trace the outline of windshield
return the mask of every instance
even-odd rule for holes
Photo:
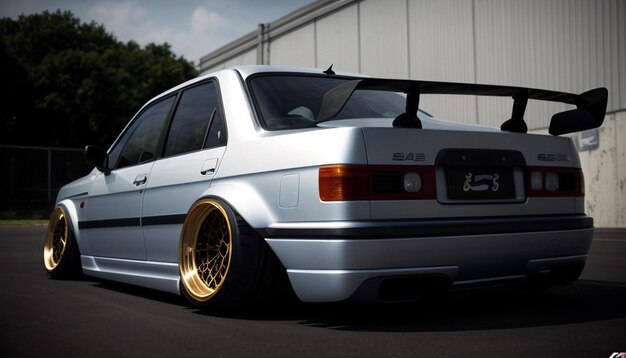
[[[249,86],[260,118],[265,128],[269,130],[278,130],[313,127],[317,125],[315,121],[318,115],[324,94],[329,90],[354,78],[331,77],[325,76],[271,74],[255,76],[248,80]],[[341,111],[332,120],[363,118],[394,118],[404,112],[405,98],[403,94],[391,92],[367,90],[356,90]]]

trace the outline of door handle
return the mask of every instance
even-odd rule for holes
[[[133,182],[134,185],[139,186],[145,184],[147,181],[147,175],[143,174],[145,175],[138,175]]]
[[[200,172],[201,175],[214,175],[217,167],[217,159],[209,159],[204,162]]]

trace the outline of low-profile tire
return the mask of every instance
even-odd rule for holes
[[[211,197],[199,201],[192,206],[186,218],[181,234],[179,249],[179,266],[181,278],[181,293],[193,306],[206,310],[217,312],[227,312],[253,302],[260,301],[269,296],[286,278],[286,273],[269,247],[250,226],[223,201]]]
[[[51,215],[44,243],[43,253],[44,267],[51,277],[55,279],[64,279],[77,278],[82,275],[82,270],[80,262],[80,253],[66,211],[61,207],[57,207]]]

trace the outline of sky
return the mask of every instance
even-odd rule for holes
[[[198,64],[201,57],[222,46],[248,33],[257,29],[258,24],[271,22],[314,1],[312,0],[0,0],[0,17],[9,17],[15,19],[22,14],[28,15],[45,11],[69,10],[83,22],[94,21],[104,25],[107,31],[114,34],[118,40],[125,42],[133,40],[143,46],[151,42],[159,44],[166,42],[170,44],[174,53]]]

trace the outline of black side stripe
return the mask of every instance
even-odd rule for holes
[[[187,214],[178,214],[176,215],[172,215],[154,216],[141,218],[137,217],[133,218],[126,218],[103,220],[83,221],[79,222],[79,229],[88,229],[105,228],[141,226],[143,221],[143,226],[165,225],[180,224],[184,223]]]
[[[185,214],[180,214],[176,215],[170,215],[156,216],[146,217],[142,218],[142,222],[143,226],[162,225],[183,224],[185,219],[187,215]]]
[[[83,221],[79,222],[79,229],[87,229],[104,228],[123,227],[140,226],[140,217],[130,218],[113,219],[105,220]]]

